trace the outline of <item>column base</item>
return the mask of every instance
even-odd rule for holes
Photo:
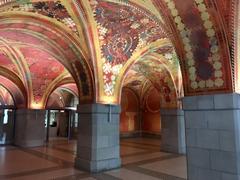
[[[15,140],[14,145],[21,147],[34,147],[43,146],[45,142],[43,141],[45,140],[22,140],[24,141],[19,140],[17,141],[16,142]]]
[[[184,147],[179,148],[179,147],[172,145],[161,145],[161,151],[172,153],[177,154],[184,154],[182,155],[186,154],[186,148]]]
[[[79,158],[75,158],[75,167],[78,169],[84,170],[93,173],[97,173],[109,170],[114,169],[120,168],[121,164],[121,160],[122,159],[118,158],[103,160],[95,161],[91,161]]]

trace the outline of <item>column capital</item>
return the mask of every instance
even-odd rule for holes
[[[45,114],[47,110],[43,109],[17,109],[16,112],[18,115],[24,114],[22,115],[31,114],[37,114],[35,113],[41,114]]]
[[[188,96],[183,98],[183,108],[185,111],[188,110],[212,110],[231,109],[240,109],[240,94],[236,93],[230,93],[226,94],[218,94],[208,95],[192,96]]]
[[[184,112],[183,109],[173,108],[164,108],[160,109],[160,114],[163,115],[167,115],[170,116],[168,115],[180,116],[184,116]]]
[[[91,104],[79,104],[77,107],[77,108],[76,112],[82,114],[97,113],[101,113],[106,114],[110,112],[113,114],[119,114],[121,112],[121,108],[120,105],[104,104],[95,103]]]

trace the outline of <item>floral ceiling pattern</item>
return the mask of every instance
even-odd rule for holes
[[[35,2],[27,1],[16,1],[16,4],[7,8],[3,8],[2,11],[20,11],[27,12],[38,13],[42,15],[46,16],[50,18],[56,19],[58,21],[63,23],[75,33],[79,36],[76,25],[66,9],[63,4],[59,1],[39,1]],[[1,13],[1,8],[0,11]]]
[[[114,90],[116,82],[118,75],[127,61],[131,58],[134,53],[153,42],[159,39],[166,37],[162,28],[158,22],[153,18],[134,6],[128,5],[128,6],[111,2],[96,0],[91,0],[90,3],[91,3],[97,24],[98,31],[102,57],[101,58],[103,75],[104,83],[104,91],[106,95],[110,96],[114,94]]]

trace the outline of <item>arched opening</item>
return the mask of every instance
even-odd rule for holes
[[[69,140],[76,139],[78,131],[78,114],[76,113],[77,107],[79,103],[78,91],[77,87],[75,83],[71,83],[67,84],[64,84],[59,86],[55,88],[53,92],[49,95],[46,107],[48,110],[48,115],[45,121],[47,134],[46,133],[46,137],[47,141],[52,140],[62,139],[66,139],[67,138]]]
[[[134,105],[135,108],[139,108],[136,118],[138,117],[137,122],[139,124],[138,134],[133,131],[128,131],[128,139],[123,139],[123,144],[131,142],[131,143],[140,145],[145,143],[149,145],[149,149],[156,148],[155,151],[165,154],[165,152],[170,153],[179,154],[176,158],[169,161],[170,165],[166,173],[165,165],[166,161],[159,161],[145,166],[149,170],[155,171],[162,173],[170,174],[179,178],[187,178],[187,170],[185,152],[186,154],[185,135],[185,126],[181,100],[183,96],[182,78],[179,61],[173,48],[169,45],[160,47],[158,53],[161,55],[152,54],[139,58],[128,70],[124,79],[122,92],[121,95],[121,104],[127,107],[126,98],[133,102],[132,98],[135,97],[139,103]],[[128,97],[124,91],[127,88],[132,90],[137,95]],[[120,127],[126,122],[125,117],[121,116],[120,123]],[[122,108],[122,113],[126,113],[124,108]]]
[[[134,135],[139,133],[141,124],[140,125],[139,116],[140,108],[139,99],[135,91],[129,88],[124,88],[126,89],[123,89],[121,104],[120,124],[120,132],[122,137],[128,137],[129,135],[134,136]]]

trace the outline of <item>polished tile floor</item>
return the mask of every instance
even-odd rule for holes
[[[121,139],[121,149],[122,167],[121,169],[113,170],[98,174],[90,174],[86,172],[74,169],[73,167],[75,154],[76,154],[76,141],[71,141],[69,142],[63,139],[53,140],[47,146],[27,149],[10,146],[0,147],[0,180],[8,179],[19,180],[43,180],[47,179],[66,180],[73,180],[77,179],[86,180],[116,180],[120,179],[129,180],[182,180],[186,179],[186,160],[185,156],[163,152],[160,152],[160,142],[158,139],[140,138]]]

